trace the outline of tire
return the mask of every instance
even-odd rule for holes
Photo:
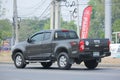
[[[93,60],[84,61],[85,66],[89,69],[95,69],[98,65],[98,63],[95,59]]]
[[[17,69],[18,68],[25,68],[26,66],[25,60],[21,52],[17,52],[14,58],[14,63]]]
[[[71,68],[72,64],[70,64],[70,60],[67,54],[68,53],[62,52],[58,55],[57,62],[58,66],[60,69],[64,69],[67,70]]]
[[[44,66],[42,67],[46,69],[51,67],[52,63],[53,62],[41,62],[41,65]]]

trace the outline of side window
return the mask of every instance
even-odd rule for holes
[[[64,32],[65,31],[61,32],[63,31],[56,31],[54,35],[54,40],[59,40],[72,39],[78,39],[78,37],[76,33],[77,32],[72,31],[68,31]]]
[[[56,31],[54,35],[54,39],[57,40],[61,40],[65,39],[66,35],[60,31]]]
[[[69,33],[70,39],[77,39],[78,37],[76,33],[75,32],[71,32]]]
[[[51,33],[50,32],[46,32],[45,34],[44,32],[44,40],[49,40],[51,35]]]
[[[43,40],[43,35],[44,37],[43,33],[39,33],[35,35],[31,38],[31,40],[32,42],[37,43],[38,43]]]

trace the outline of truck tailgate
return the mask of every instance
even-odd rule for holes
[[[109,39],[81,39],[84,40],[84,51],[105,51],[105,52],[109,51],[109,42],[110,44]]]

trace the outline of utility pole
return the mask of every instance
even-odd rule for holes
[[[112,16],[111,13],[112,15],[111,8],[112,3],[111,0],[105,0],[105,38],[109,38],[111,42],[112,40],[112,35],[111,22],[112,17],[110,16]]]
[[[63,0],[52,0],[51,7],[51,29],[59,29],[60,27],[60,22],[61,24],[60,19],[60,2]]]
[[[61,24],[60,19],[60,1],[62,0],[56,0],[56,1],[55,14],[55,29],[59,29],[60,27],[60,22]]]
[[[70,15],[70,22],[72,19],[72,11],[71,10],[69,11]]]
[[[51,5],[51,23],[50,26],[51,24],[50,29],[55,29],[55,0],[52,0]]]
[[[77,33],[80,38],[80,32],[81,28],[80,25],[79,12],[79,0],[77,0]]]
[[[18,19],[17,6],[17,0],[14,0],[13,5],[13,21],[14,27],[15,31],[14,29],[15,33],[14,35],[15,37],[15,44],[17,44],[19,40],[18,39],[18,20],[16,19]]]

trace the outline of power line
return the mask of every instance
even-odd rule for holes
[[[49,12],[43,17],[41,18],[50,18],[50,12]]]
[[[29,16],[34,14],[38,9],[42,8],[46,1],[47,0],[42,1],[44,2],[40,2],[42,3],[37,6],[39,7],[37,7],[29,13],[22,15],[19,16]]]
[[[41,0],[36,4],[34,4],[33,6],[25,7],[21,8],[24,9],[22,8],[26,9],[30,9],[30,10],[35,8],[39,6],[37,5],[40,5],[43,0]],[[18,7],[18,10],[22,9]]]
[[[47,7],[42,13],[39,17],[41,18],[44,14],[49,8],[51,3],[47,6]]]
[[[42,5],[40,4],[43,0],[40,0],[40,2],[38,2],[38,3],[30,7],[24,8],[24,9],[32,9],[38,7],[38,5]],[[21,8],[18,8],[18,9],[21,9]],[[44,1],[45,1],[45,0]]]
[[[39,17],[40,18],[48,18],[46,17],[50,15],[50,13],[49,8],[50,10],[50,4],[52,3],[50,3],[41,14]],[[20,16],[23,18],[27,18],[29,17]],[[28,15],[27,14],[27,16],[28,16]]]

